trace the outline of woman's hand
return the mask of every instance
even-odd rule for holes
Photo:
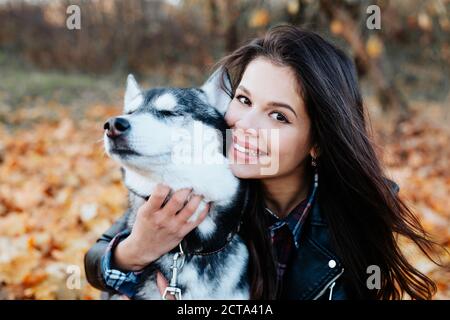
[[[210,204],[202,211],[198,219],[192,222],[187,221],[197,209],[203,197],[195,195],[188,199],[192,191],[191,189],[181,189],[176,191],[162,208],[164,201],[169,194],[170,188],[162,184],[158,184],[147,202],[144,203],[138,210],[135,223],[129,236],[118,244],[114,252],[114,261],[115,265],[124,270],[138,271],[165,254],[178,245],[185,236],[202,222],[209,212]]]

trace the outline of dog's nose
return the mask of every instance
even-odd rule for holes
[[[130,129],[131,125],[130,125],[129,121],[123,118],[118,117],[116,118],[112,118],[107,121],[104,125],[104,128],[108,137],[113,138],[117,137],[123,134]]]

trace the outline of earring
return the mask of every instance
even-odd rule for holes
[[[313,156],[311,156],[311,166],[313,167],[317,167],[317,158]]]

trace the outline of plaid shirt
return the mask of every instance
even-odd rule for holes
[[[301,202],[285,217],[281,219],[274,214],[267,206],[265,209],[269,214],[268,231],[270,235],[276,257],[277,271],[278,292],[280,292],[284,273],[289,263],[295,248],[298,249],[301,229],[314,201],[318,183],[318,177],[315,173],[313,188],[311,188],[307,198]]]
[[[139,282],[140,275],[142,274],[142,271],[136,272],[137,271],[124,272],[115,268],[112,262],[112,256],[113,250],[122,239],[126,238],[130,234],[130,230],[124,230],[116,235],[111,241],[108,246],[106,251],[102,258],[101,262],[102,272],[103,278],[107,286],[113,289],[119,293],[131,298],[136,294],[136,286]]]

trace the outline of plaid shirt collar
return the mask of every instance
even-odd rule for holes
[[[293,237],[294,243],[297,249],[299,248],[299,244],[300,232],[304,222],[311,208],[316,196],[318,184],[318,176],[316,172],[314,175],[313,184],[309,191],[307,198],[298,204],[286,217],[280,218],[273,213],[269,208],[265,207],[265,211],[269,213],[269,230],[272,238],[273,238],[277,230],[287,224],[291,232]]]

